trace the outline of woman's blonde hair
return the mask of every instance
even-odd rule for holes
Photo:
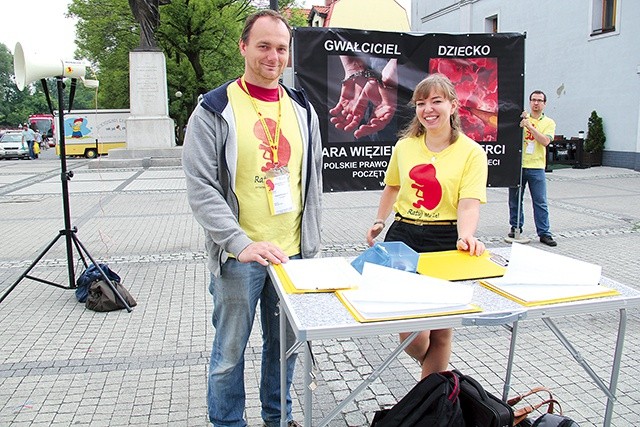
[[[445,75],[437,73],[428,76],[416,85],[410,104],[415,107],[417,101],[428,98],[434,92],[441,94],[451,102],[455,102],[458,106],[454,111],[450,117],[450,124],[452,129],[450,141],[452,144],[457,139],[461,130],[461,124],[458,110],[459,106],[459,100],[453,84]],[[426,130],[419,121],[416,114],[405,128],[400,131],[399,138],[416,137],[426,134]]]

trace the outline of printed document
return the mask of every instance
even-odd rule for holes
[[[482,280],[481,284],[490,289],[525,306],[532,306],[617,295],[617,291],[599,285],[601,274],[601,266],[516,243],[513,243],[508,267],[503,277]]]
[[[323,292],[331,292],[340,289],[347,289],[359,286],[362,281],[362,277],[354,267],[343,257],[328,257],[324,258],[300,259],[292,259],[285,263],[273,266],[280,279],[285,289],[288,293]]]
[[[473,288],[471,284],[456,283],[365,262],[362,274],[363,281],[357,289],[336,291],[336,294],[358,321],[362,322],[384,320],[420,317],[437,316],[481,311],[479,307],[471,304],[473,297]]]

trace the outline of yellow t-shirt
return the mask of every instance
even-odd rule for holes
[[[536,141],[533,135],[528,129],[524,128],[523,137],[522,167],[532,169],[545,169],[546,165],[546,147]],[[542,114],[540,118],[536,119],[528,115],[527,117],[532,125],[540,132],[553,140],[554,138],[556,124],[553,120]],[[529,153],[527,151],[528,142],[533,144],[533,152]]]
[[[423,136],[402,139],[395,145],[385,177],[385,185],[401,186],[393,210],[406,218],[427,221],[457,220],[458,200],[465,198],[479,199],[481,203],[486,203],[486,189],[488,172],[487,155],[480,145],[461,133],[455,142],[439,153],[433,153],[426,147]]]
[[[238,152],[237,168],[235,182],[235,190],[239,203],[239,224],[253,241],[269,241],[277,245],[289,256],[300,253],[300,231],[302,208],[302,161],[303,151],[300,130],[291,100],[281,88],[281,128],[277,152],[279,165],[288,167],[289,173],[289,181],[293,203],[293,211],[276,215],[271,215],[265,184],[266,171],[274,167],[274,156],[257,113],[249,96],[236,82],[228,86],[228,95],[237,124]],[[278,118],[278,102],[267,102],[255,98],[258,110],[264,118],[273,138]]]

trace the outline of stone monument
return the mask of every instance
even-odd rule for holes
[[[170,148],[175,146],[175,139],[174,122],[168,115],[168,93],[166,79],[166,65],[164,53],[160,51],[133,51],[129,53],[130,67],[130,104],[131,116],[127,121],[127,150],[162,148]]]
[[[168,94],[166,74],[166,62],[164,54],[157,46],[155,32],[160,22],[159,6],[170,3],[170,0],[129,0],[132,12],[140,26],[140,45],[129,53],[130,67],[130,109],[131,115],[126,121],[126,129],[127,149],[110,149],[108,159],[99,159],[101,167],[149,166],[180,165],[181,147],[176,147],[174,121],[168,116]]]

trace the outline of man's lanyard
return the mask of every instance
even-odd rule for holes
[[[271,149],[273,157],[273,163],[278,166],[278,151],[280,135],[281,113],[281,101],[280,88],[278,85],[278,116],[276,124],[275,134],[272,136],[265,120],[259,109],[256,101],[249,91],[244,79],[243,75],[240,80],[242,88],[249,96],[255,111],[257,114],[263,128]]]

